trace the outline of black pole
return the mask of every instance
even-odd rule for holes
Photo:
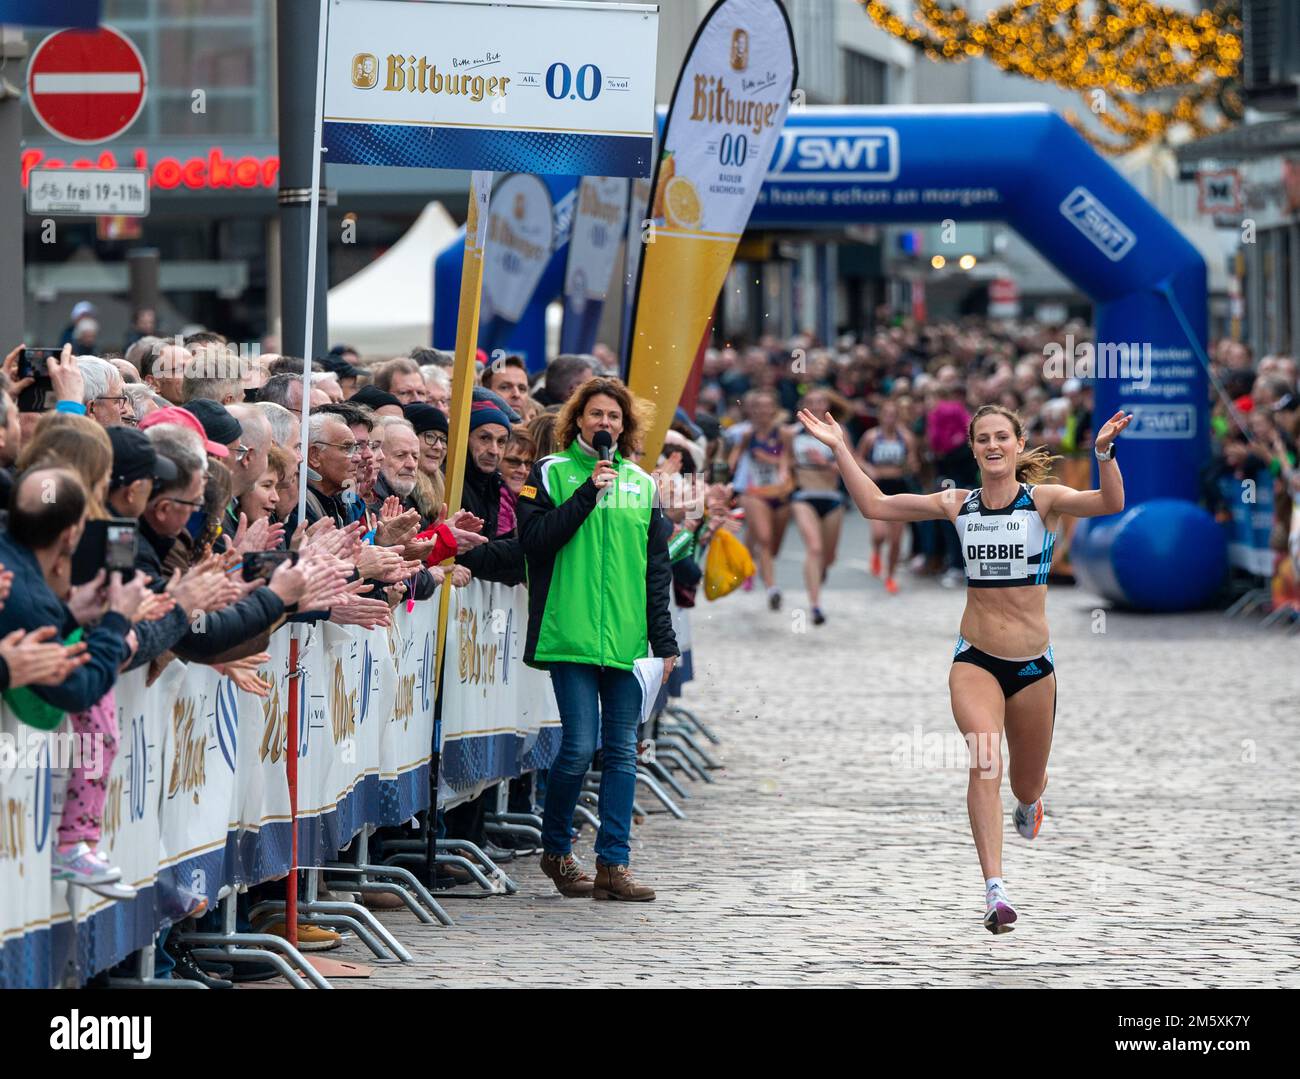
[[[0,175],[0,204],[5,210],[0,216],[0,276],[8,286],[0,290],[0,339],[5,351],[24,340],[27,330],[25,322],[24,229],[26,219],[23,193],[17,164],[21,156],[23,104],[21,96],[26,67],[27,46],[18,27],[0,27],[0,62],[4,65],[0,80],[0,154],[7,165]]]
[[[311,190],[315,98],[319,9],[311,0],[281,0],[277,5],[278,126],[280,159],[279,190],[281,313],[281,351],[286,355],[303,356],[308,272],[306,256],[312,208],[320,215],[316,267],[316,285],[313,318],[313,352],[322,356],[327,350],[327,212],[324,202],[325,175],[322,163],[320,191],[314,199]]]

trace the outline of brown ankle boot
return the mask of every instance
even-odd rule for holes
[[[562,855],[543,853],[541,857],[540,866],[545,875],[553,881],[562,896],[573,898],[590,898],[593,893],[593,878],[582,871],[581,865],[572,854]]]
[[[633,881],[628,865],[606,865],[598,862],[592,898],[598,900],[650,901],[655,899],[655,892],[649,887]]]

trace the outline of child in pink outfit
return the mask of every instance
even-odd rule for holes
[[[68,719],[79,743],[80,755],[69,774],[52,866],[54,878],[87,885],[111,883],[120,879],[121,872],[96,850],[101,837],[103,816],[110,770],[116,755],[119,737],[115,693],[111,690],[85,712],[69,713]],[[97,751],[90,749],[97,742]]]

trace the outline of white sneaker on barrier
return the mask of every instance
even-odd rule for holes
[[[74,884],[86,886],[113,883],[121,878],[121,870],[111,865],[105,857],[93,849],[86,843],[82,842],[66,850],[54,849],[51,863],[52,879],[69,881]]]

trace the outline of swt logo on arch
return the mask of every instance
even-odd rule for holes
[[[899,171],[899,139],[896,129],[885,127],[809,127],[785,128],[769,169],[769,180],[812,180],[889,182],[897,178]]]

